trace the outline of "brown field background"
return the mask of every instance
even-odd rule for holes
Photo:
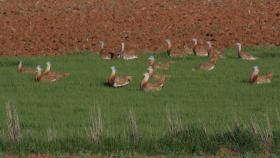
[[[235,42],[240,42],[247,46],[280,46],[280,0],[161,0],[56,0],[0,0],[0,55],[41,55],[45,54],[52,55],[75,52],[86,51],[98,51],[99,47],[99,41],[104,39],[110,49],[118,50],[122,41],[126,42],[127,47],[136,48],[140,50],[151,50],[149,51],[161,50],[165,47],[164,38],[171,38],[176,47],[180,47],[184,44],[191,45],[191,39],[195,37],[202,40],[211,40],[216,47],[233,47]]]

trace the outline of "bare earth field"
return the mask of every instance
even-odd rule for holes
[[[97,51],[98,49],[100,40],[105,40],[111,49],[119,49],[120,41],[125,41],[130,47],[153,51],[164,48],[164,39],[168,37],[177,42],[177,47],[181,46],[185,43],[191,44],[191,38],[195,37],[205,40],[211,40],[217,47],[232,47],[235,42],[239,41],[248,46],[256,45],[265,46],[280,46],[280,0],[177,0],[173,1],[157,0],[76,0],[51,0],[47,1],[41,0],[0,0],[0,55],[40,55],[44,54],[53,55],[69,52],[90,51]]]

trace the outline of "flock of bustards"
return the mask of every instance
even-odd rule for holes
[[[219,58],[224,58],[222,52],[212,47],[212,43],[209,41],[207,41],[207,47],[204,47],[202,43],[198,43],[198,39],[192,39],[193,43],[193,47],[189,48],[186,44],[183,48],[173,48],[172,44],[170,39],[166,39],[167,47],[166,51],[168,55],[173,58],[185,57],[193,54],[196,56],[208,56],[210,60],[209,62],[202,63],[193,68],[193,70],[212,71],[215,67],[216,63]],[[146,73],[144,73],[144,77],[140,84],[140,89],[144,91],[156,91],[161,90],[163,86],[167,76],[158,74],[156,73],[156,69],[162,69],[167,70],[173,62],[171,60],[163,64],[157,63],[156,64],[154,56],[149,56],[148,68]],[[39,64],[35,69],[24,67],[22,61],[20,61],[18,67],[17,71],[21,73],[30,73],[35,74],[35,81],[56,81],[63,78],[68,77],[71,73],[59,73],[51,71],[51,63],[49,62],[46,63],[47,66],[43,72],[41,67]],[[101,45],[100,49],[99,54],[101,58],[106,60],[117,59],[130,60],[137,59],[136,51],[132,49],[125,49],[125,44],[121,42],[121,50],[117,53],[110,51],[106,46],[105,42],[101,41],[100,43]],[[106,82],[109,86],[117,88],[125,86],[129,84],[133,77],[131,76],[121,76],[117,75],[117,70],[115,66],[111,66],[112,71]],[[270,83],[273,76],[272,72],[270,72],[266,75],[262,76],[259,75],[259,70],[258,66],[254,66],[253,71],[250,76],[249,81],[251,83],[257,84]],[[236,43],[238,55],[239,58],[245,60],[257,60],[257,58],[250,54],[246,52],[242,51],[241,43]],[[149,82],[150,77],[156,81],[154,82]]]

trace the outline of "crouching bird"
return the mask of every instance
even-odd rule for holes
[[[136,59],[139,57],[136,55],[136,51],[133,49],[126,49],[125,51],[125,44],[123,41],[121,44],[120,58],[126,60],[131,60]]]
[[[207,49],[208,53],[208,56],[211,57],[212,57],[214,53],[217,53],[219,57],[220,58],[224,58],[224,57],[221,51],[214,48],[213,49],[212,42],[210,41],[208,41],[206,42],[208,46],[208,51]]]
[[[51,71],[51,67],[52,65],[50,61],[46,62],[46,67],[43,73],[43,75],[54,76],[68,76],[71,74],[69,73],[59,73]]]
[[[152,78],[158,81],[163,80],[165,80],[166,76],[164,75],[160,75],[156,73],[152,66],[149,66],[148,69],[147,68],[150,78]]]
[[[216,65],[216,63],[218,59],[219,54],[215,53],[213,53],[212,58],[211,56],[210,62],[208,62],[202,63],[196,66],[193,70],[193,71],[197,69],[198,70],[206,71],[210,71],[214,69]]]
[[[35,69],[31,68],[27,67],[29,68],[24,67],[23,62],[21,61],[19,61],[18,68],[17,67],[17,72],[24,73],[35,73]]]
[[[162,89],[164,85],[165,78],[160,79],[155,83],[149,83],[149,79],[150,77],[149,73],[144,73],[144,77],[140,84],[140,90],[147,91],[158,91]]]
[[[168,56],[173,57],[184,57],[192,54],[192,49],[190,49],[187,45],[183,45],[185,46],[181,49],[179,48],[173,48],[173,46],[170,39],[166,39],[165,41],[167,44],[167,51],[166,51],[168,55]]]
[[[242,51],[242,47],[241,43],[236,43],[238,55],[238,57],[244,60],[256,60],[257,58],[247,52]]]
[[[117,72],[116,74],[117,71],[115,66],[112,66],[111,69],[112,71],[110,76],[109,77],[107,82],[109,86],[114,87],[116,88],[125,86],[129,84],[130,82],[131,80],[132,82],[132,76],[117,76]]]
[[[105,42],[104,41],[100,41],[100,45],[101,43],[99,54],[102,59],[107,60],[113,59],[114,57],[115,56],[113,52],[108,49],[105,45]]]
[[[148,62],[149,66],[151,66],[156,69],[161,69],[168,70],[171,64],[175,62],[171,61],[169,61],[163,64],[159,64],[155,62],[155,60],[154,56],[150,56],[149,59],[148,57],[149,63]]]
[[[193,38],[192,41],[194,42],[193,49],[193,53],[197,56],[208,56],[208,51],[203,45],[199,44],[198,45],[198,40],[195,38]]]
[[[260,70],[259,70],[258,66],[254,66],[253,69],[253,71],[250,76],[249,81],[251,83],[258,84],[271,83],[273,77],[273,73],[271,72],[270,71],[267,75],[261,76],[259,76],[259,74]]]
[[[49,81],[53,82],[69,76],[71,74],[69,73],[65,73],[61,74],[57,73],[47,73],[49,74],[42,73],[42,69],[40,65],[39,64],[36,68],[35,77],[35,81],[39,82],[42,81]]]

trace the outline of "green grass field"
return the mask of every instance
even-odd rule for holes
[[[217,145],[226,143],[217,142],[213,148],[204,146],[186,147],[182,141],[172,141],[170,148],[170,140],[165,140],[168,130],[167,111],[170,111],[172,116],[180,118],[183,127],[198,127],[202,125],[206,128],[209,136],[226,133],[235,120],[239,120],[242,124],[246,124],[253,120],[257,122],[262,129],[266,129],[268,115],[275,136],[273,141],[279,141],[273,144],[273,152],[279,153],[280,135],[280,124],[278,115],[280,96],[280,48],[249,48],[245,50],[260,58],[256,61],[244,61],[237,58],[236,49],[225,49],[226,58],[218,60],[216,68],[210,72],[192,71],[192,67],[209,59],[205,57],[191,57],[172,59],[174,63],[169,70],[160,70],[158,73],[172,76],[167,81],[162,91],[145,93],[139,90],[139,84],[147,67],[147,58],[152,54],[148,53],[143,55],[139,59],[132,61],[113,60],[109,61],[102,60],[98,55],[90,53],[82,53],[70,55],[51,57],[0,57],[0,152],[22,153],[27,152],[86,152],[101,153],[122,151],[127,152],[134,151],[142,153],[199,153],[199,151],[216,152]],[[35,83],[33,75],[16,73],[18,60],[23,60],[25,67],[34,67],[38,64],[45,67],[45,61],[52,61],[52,70],[56,72],[70,72],[71,76],[53,83],[45,82]],[[22,142],[16,145],[12,145],[8,142],[6,122],[5,105],[8,101],[16,107],[20,122],[22,135]],[[86,128],[90,126],[90,117],[96,117],[90,112],[100,107],[103,121],[103,146],[92,145],[87,137]],[[105,86],[104,83],[111,71],[111,65],[116,65],[119,75],[131,75],[135,78],[127,87],[115,89]],[[254,65],[259,65],[262,75],[273,70],[274,78],[272,84],[260,85],[252,85],[248,83],[248,79]],[[130,144],[130,130],[129,113],[131,109],[135,114],[140,136],[140,145],[136,147]],[[56,143],[47,143],[47,128],[56,129]],[[164,62],[170,59],[164,54],[155,54],[156,62]],[[242,152],[253,151],[250,147],[243,147],[239,147]],[[196,128],[192,128],[196,134]]]

